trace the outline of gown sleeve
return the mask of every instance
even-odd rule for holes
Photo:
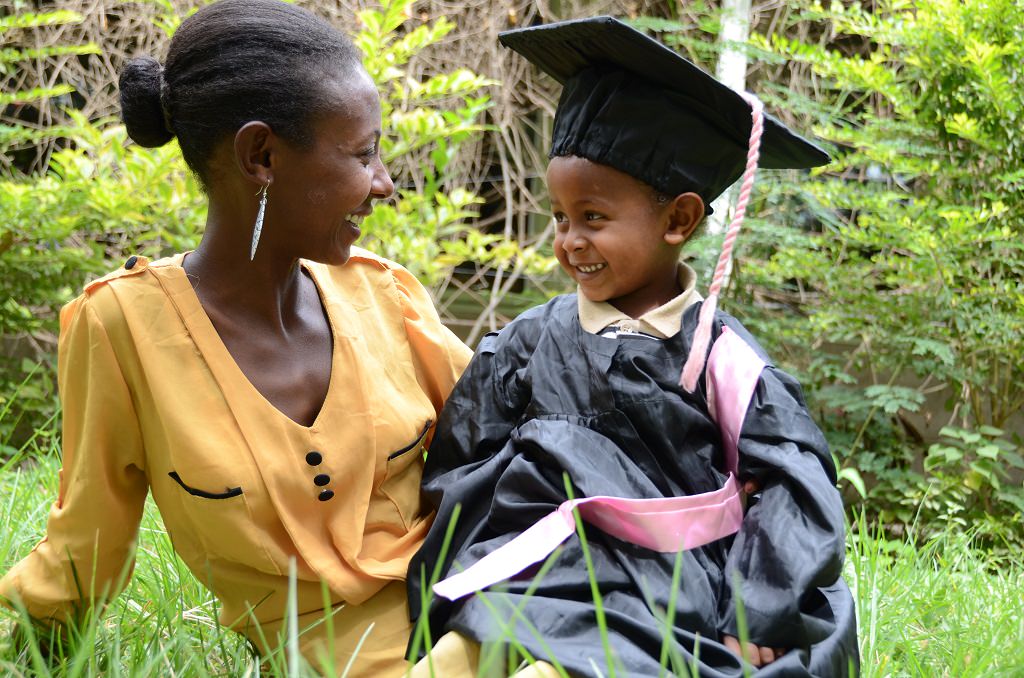
[[[63,411],[63,453],[59,495],[50,510],[46,537],[0,580],[0,600],[10,605],[17,600],[35,620],[67,622],[81,607],[105,602],[117,595],[127,582],[134,564],[134,548],[148,487],[141,435],[132,398],[106,331],[87,295],[70,302],[61,312],[61,329],[58,347],[58,381]]]
[[[828,635],[833,628],[813,614],[827,604],[819,588],[833,585],[841,573],[845,548],[843,505],[836,484],[836,475],[826,441],[807,410],[798,381],[769,365],[762,373],[745,418],[738,444],[740,477],[753,476],[762,482],[761,498],[749,508],[727,558],[725,585],[720,607],[720,632],[739,637],[736,602],[732,590],[733,582],[739,582],[749,639],[757,645],[782,648],[807,647]],[[745,330],[732,320],[729,325],[752,343]]]
[[[527,367],[535,346],[542,318],[534,309],[525,313],[499,332],[487,334],[480,343],[468,367],[451,395],[439,420],[434,444],[430,446],[424,472],[424,481],[427,486],[440,475],[488,459],[500,450],[509,439],[513,429],[520,423],[530,399],[530,390],[525,377]]]

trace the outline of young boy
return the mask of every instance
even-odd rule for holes
[[[517,643],[531,655],[576,675],[608,674],[605,638],[619,675],[652,676],[695,669],[702,676],[743,676],[742,654],[766,676],[842,676],[858,670],[853,600],[840,575],[844,552],[843,515],[827,444],[806,410],[798,383],[772,365],[738,322],[723,313],[705,314],[712,350],[695,349],[695,385],[680,387],[680,371],[691,353],[703,303],[691,268],[679,262],[679,251],[709,212],[707,205],[740,176],[760,127],[751,123],[751,105],[675,53],[613,19],[604,17],[507,32],[501,40],[562,83],[547,179],[557,231],[554,246],[561,267],[578,283],[578,290],[525,313],[500,332],[486,336],[444,409],[426,462],[423,491],[438,509],[437,521],[409,572],[412,616],[428,612],[433,636],[449,631],[431,656],[444,666],[436,675],[453,675],[446,650],[472,654],[481,642]],[[809,167],[827,163],[827,154],[766,115],[759,146],[762,167]],[[432,573],[456,506],[461,505],[437,594],[428,610],[421,610],[422,572]],[[760,497],[742,513],[738,477],[761,488]],[[570,518],[576,506],[586,529],[589,565]],[[742,390],[737,417],[729,424],[730,393]],[[564,540],[543,578],[536,578],[540,563]],[[563,476],[571,479],[573,496],[587,501],[569,503]],[[677,591],[672,584],[678,549],[681,566]],[[601,591],[601,608],[593,600],[592,579]],[[740,648],[741,625],[751,644]],[[494,584],[481,596],[466,595]]]

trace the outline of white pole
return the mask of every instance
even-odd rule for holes
[[[746,86],[747,57],[743,50],[737,49],[734,45],[745,43],[749,37],[751,0],[722,0],[722,18],[721,31],[718,38],[722,46],[716,70],[716,78],[736,91],[744,91]],[[708,231],[713,234],[723,233],[729,222],[735,201],[737,185],[733,185],[711,203],[715,212],[708,219]]]

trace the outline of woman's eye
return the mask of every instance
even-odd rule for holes
[[[378,148],[377,144],[374,144],[363,150],[361,156],[368,158],[372,158],[376,156],[378,152]]]

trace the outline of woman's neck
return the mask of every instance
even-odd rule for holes
[[[301,303],[304,287],[313,284],[304,276],[298,258],[273,252],[270,248],[258,249],[254,259],[250,261],[251,230],[247,233],[240,223],[231,223],[223,218],[211,203],[206,228],[201,242],[196,250],[185,257],[183,266],[204,308],[218,315],[229,315],[239,320],[268,329],[275,328],[285,332]]]

